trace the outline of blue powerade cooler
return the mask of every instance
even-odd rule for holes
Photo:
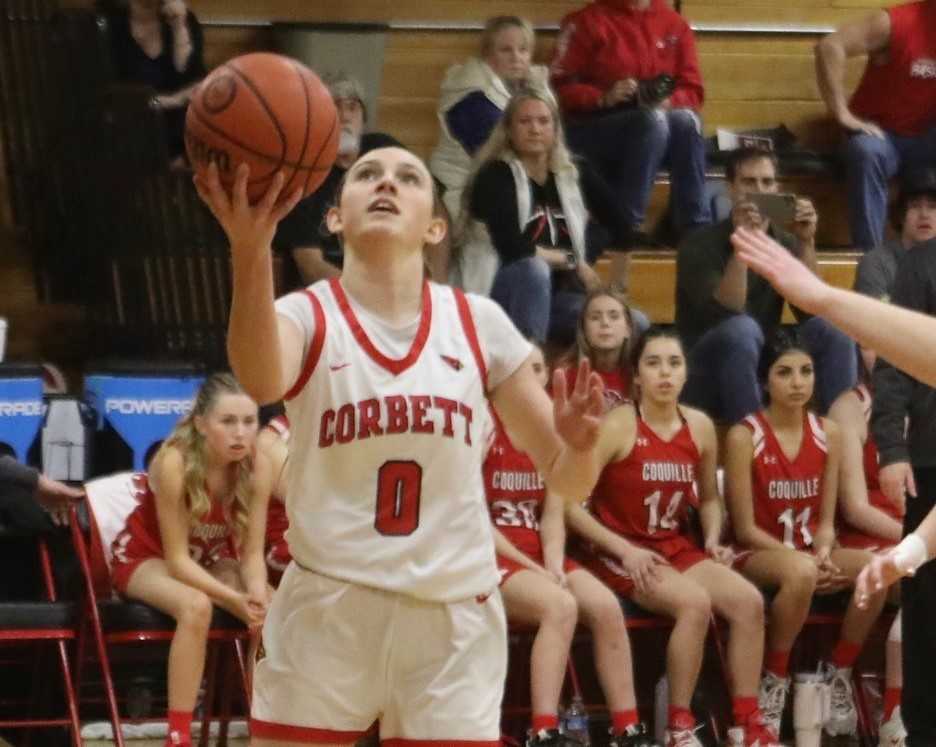
[[[2,363],[0,367],[0,443],[12,450],[17,460],[22,463],[26,462],[27,454],[35,441],[42,426],[44,413],[42,371],[40,367],[32,364]]]
[[[145,470],[145,461],[152,447],[167,437],[178,420],[191,410],[198,390],[205,378],[201,367],[171,364],[128,363],[101,368],[85,377],[85,394],[87,402],[96,411],[98,432],[110,426],[127,445],[132,453],[132,470],[139,471]]]

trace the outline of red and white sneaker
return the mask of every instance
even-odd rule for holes
[[[703,743],[697,738],[696,733],[702,726],[698,726],[690,729],[675,729],[666,731],[665,742],[665,747],[704,747]]]
[[[738,726],[730,728],[727,733],[728,739],[728,747],[783,747],[783,746],[773,729],[764,723],[758,714],[744,726]]]

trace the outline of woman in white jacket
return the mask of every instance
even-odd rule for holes
[[[469,174],[472,156],[486,141],[501,117],[513,92],[522,86],[532,86],[548,92],[548,69],[544,66],[531,64],[535,43],[534,31],[529,22],[516,16],[498,16],[487,20],[481,40],[481,56],[450,67],[442,83],[438,114],[441,130],[440,141],[430,159],[430,171],[445,188],[444,201],[453,221],[457,220],[461,206],[461,195]]]

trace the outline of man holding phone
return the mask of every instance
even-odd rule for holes
[[[754,148],[743,148],[733,152],[726,167],[726,176],[733,205],[729,218],[692,233],[680,245],[677,257],[676,323],[689,356],[689,379],[684,390],[684,399],[722,421],[735,423],[762,406],[760,383],[757,376],[758,359],[764,342],[781,322],[784,300],[764,279],[749,273],[733,253],[729,238],[737,227],[765,231],[815,272],[817,213],[809,198],[780,194],[776,158],[772,152]],[[823,320],[793,309],[817,366],[817,392],[822,412],[844,391],[854,385],[857,375],[854,342]]]

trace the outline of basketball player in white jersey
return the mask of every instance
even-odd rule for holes
[[[740,260],[768,280],[789,302],[804,310],[824,317],[862,345],[871,349],[914,378],[930,386],[936,386],[936,357],[932,354],[936,338],[936,318],[888,304],[857,293],[831,287],[816,276],[780,245],[762,233],[739,229],[731,239]],[[936,511],[931,511],[920,524],[895,547],[874,557],[857,578],[855,593],[859,606],[867,604],[870,595],[906,576],[913,575],[920,566],[936,555]]]
[[[349,169],[336,206],[327,215],[328,228],[343,238],[346,261],[341,280],[323,281],[274,303],[270,243],[278,220],[296,203],[296,194],[278,205],[279,175],[262,201],[252,208],[246,201],[247,169],[242,166],[230,198],[212,170],[195,184],[230,238],[233,270],[233,293],[228,342],[231,364],[247,390],[264,403],[285,396],[291,428],[287,537],[293,557],[270,608],[264,633],[265,656],[256,668],[252,718],[253,745],[293,744],[350,745],[378,721],[381,740],[388,745],[497,745],[506,657],[506,634],[480,466],[488,398],[518,446],[529,453],[551,490],[569,499],[585,498],[598,476],[592,451],[603,405],[600,381],[584,366],[570,395],[557,376],[554,405],[537,383],[529,361],[531,349],[495,303],[424,280],[422,249],[445,236],[445,221],[434,216],[433,181],[422,161],[404,149],[386,148],[367,153]]]

